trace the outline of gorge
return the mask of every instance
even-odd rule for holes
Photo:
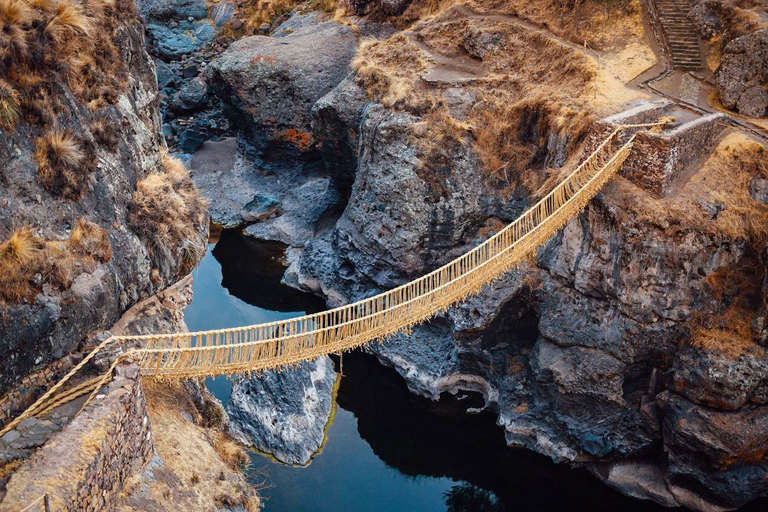
[[[43,116],[25,104],[22,117],[0,134],[2,172],[0,265],[24,271],[3,284],[0,331],[4,423],[19,414],[108,334],[155,334],[228,328],[288,318],[354,302],[402,285],[464,254],[514,220],[572,171],[616,125],[676,118],[659,133],[639,133],[621,172],[582,211],[517,268],[425,323],[349,354],[229,379],[218,377],[201,384],[135,384],[136,394],[146,393],[151,446],[98,502],[83,506],[70,487],[33,480],[34,468],[57,466],[56,439],[72,439],[101,406],[96,402],[73,420],[20,426],[0,437],[6,511],[50,491],[62,510],[173,510],[179,507],[225,510],[361,510],[507,510],[512,508],[657,510],[662,506],[706,511],[768,508],[768,358],[768,276],[768,177],[761,92],[766,90],[766,19],[763,4],[698,1],[689,5],[703,53],[720,66],[695,72],[674,71],[653,36],[656,1],[603,6],[473,0],[458,3],[352,2],[342,5],[148,0],[106,7],[124,16],[92,15],[112,37],[102,72],[124,63],[115,91],[77,91],[73,73],[83,48],[62,57],[45,88],[22,81],[12,66],[31,66],[11,51],[4,52],[0,95],[54,103]],[[79,146],[77,165],[42,146],[55,135]],[[174,428],[191,436],[189,455],[174,442]],[[741,47],[753,48],[748,73],[739,68]],[[39,174],[46,164],[62,175],[51,186]],[[174,459],[205,453],[195,471]],[[108,370],[118,351],[88,370],[94,375]],[[235,441],[277,460],[241,455]],[[94,170],[73,182],[68,176],[80,165]],[[258,468],[278,487],[254,492],[263,482]],[[321,507],[310,499],[326,489],[330,500]],[[729,101],[709,103],[708,89]],[[226,492],[215,491],[217,479],[228,483]],[[249,459],[245,480],[236,468]],[[34,258],[17,249],[21,238]]]

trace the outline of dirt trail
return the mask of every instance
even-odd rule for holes
[[[418,31],[408,31],[404,32],[413,44],[433,61],[433,67],[421,76],[428,85],[455,85],[472,81],[486,76],[486,69],[482,62],[468,57],[442,54],[421,40]],[[464,20],[498,20],[518,26],[579,52],[599,62],[606,53],[596,51],[584,45],[580,45],[554,34],[550,31],[536,24],[519,18],[513,15],[498,13],[478,13],[463,4],[456,4],[447,11],[448,16],[442,23]],[[660,73],[646,80],[632,80],[622,83],[629,90],[649,92],[653,95],[671,100],[681,108],[703,115],[717,112],[708,106],[690,102],[674,95],[666,93],[655,87],[654,83],[672,74],[669,56],[662,45],[660,45],[664,68]],[[728,112],[723,112],[728,116],[732,125],[764,140],[768,140],[768,131],[746,119],[741,119]],[[650,23],[652,28],[659,30],[655,25],[658,21],[651,15]],[[610,98],[610,92],[602,91],[603,95]]]
[[[476,79],[486,75],[486,69],[482,62],[468,57],[442,54],[421,40],[418,31],[409,30],[404,32],[411,42],[431,59],[434,63],[433,69],[427,71],[422,78],[428,83],[434,85],[439,83],[458,84]],[[530,32],[537,33],[547,38],[577,51],[582,52],[594,58],[599,58],[599,53],[557,36],[546,30],[534,24],[511,15],[497,13],[485,14],[475,12],[466,6],[458,3],[449,9],[447,18],[442,24],[460,20],[496,20],[520,26]]]

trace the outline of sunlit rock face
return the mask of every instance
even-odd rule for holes
[[[272,455],[280,461],[288,464],[305,465],[320,449],[324,442],[326,425],[330,419],[334,404],[333,391],[337,376],[331,360],[326,356],[281,372],[271,371],[236,382],[226,408],[230,421],[230,432],[240,442]]]

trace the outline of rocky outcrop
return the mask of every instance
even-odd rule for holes
[[[33,300],[5,304],[0,310],[0,391],[6,390],[10,384],[33,368],[60,358],[77,347],[88,332],[108,327],[131,305],[170,284],[179,277],[181,264],[171,252],[155,249],[155,263],[159,257],[163,264],[153,270],[149,249],[128,225],[128,205],[140,180],[160,169],[161,152],[165,147],[161,133],[153,62],[145,51],[142,25],[136,16],[127,15],[118,29],[115,43],[121,50],[121,60],[130,64],[127,87],[121,90],[114,104],[105,106],[94,113],[67,90],[57,85],[53,88],[58,102],[55,124],[62,129],[68,130],[94,152],[93,175],[84,185],[79,200],[61,196],[44,189],[37,178],[38,165],[35,160],[36,140],[42,133],[38,127],[20,121],[14,129],[0,131],[0,183],[0,239],[4,239],[19,226],[31,226],[42,239],[65,242],[79,219],[88,219],[106,231],[111,249],[111,259],[84,271],[77,271],[71,286],[63,290],[45,284]],[[201,246],[205,233],[200,232],[200,240],[191,241]]]
[[[255,36],[238,41],[211,63],[205,72],[209,88],[218,99],[226,104],[229,117],[241,130],[242,140],[236,144],[234,138],[206,144],[192,159],[195,180],[213,204],[211,211],[214,221],[228,227],[246,227],[247,233],[264,240],[275,240],[297,248],[334,223],[344,206],[354,174],[355,144],[354,129],[347,128],[364,98],[354,84],[344,80],[349,73],[349,65],[356,48],[355,36],[347,26],[325,20],[316,13],[305,14],[297,13],[282,25],[273,37]],[[351,104],[344,112],[328,108],[328,104]],[[334,156],[337,151],[343,154],[343,164],[339,165]],[[227,153],[225,165],[221,166],[223,153]]]
[[[707,502],[728,508],[737,507],[754,499],[757,492],[764,495],[768,479],[768,418],[763,407],[747,406],[736,412],[723,411],[700,406],[666,391],[657,398],[663,417],[664,446],[668,457],[668,479],[673,493],[680,504],[696,509],[708,509]]]
[[[729,42],[724,48],[721,63],[715,75],[719,95],[723,105],[727,108],[735,110],[744,115],[752,117],[765,117],[768,113],[768,65],[768,29],[762,29],[735,39]]]
[[[419,119],[407,113],[395,112],[372,103],[361,110],[358,137],[358,165],[349,203],[332,231],[307,243],[300,259],[288,272],[287,279],[297,283],[305,289],[328,297],[334,305],[377,289],[382,290],[397,286],[462,253],[480,225],[491,217],[511,219],[521,210],[524,201],[514,196],[505,202],[489,191],[480,171],[478,160],[468,146],[462,146],[454,155],[454,172],[435,181],[425,180],[419,173],[421,154],[412,141],[412,132]],[[338,117],[354,118],[347,113],[339,113]]]
[[[682,347],[693,315],[711,310],[715,301],[704,278],[740,262],[750,249],[745,241],[665,226],[640,218],[625,202],[636,190],[630,182],[616,180],[526,264],[432,321],[370,347],[382,362],[398,370],[413,391],[436,399],[442,392],[477,391],[485,397],[485,408],[496,411],[509,443],[526,447],[556,459],[584,465],[612,485],[632,495],[705,510],[735,507],[764,494],[765,455],[752,449],[734,463],[734,473],[714,471],[727,457],[705,453],[714,442],[729,445],[726,431],[708,432],[684,418],[730,413],[738,424],[750,424],[765,405],[765,370],[758,356],[737,361],[701,357]],[[286,283],[324,297],[330,305],[344,304],[399,285],[454,258],[517,216],[531,201],[522,186],[504,196],[486,182],[470,142],[451,146],[448,164],[424,173],[423,126],[419,116],[369,102],[353,78],[341,73],[345,29],[333,25],[296,23],[296,29],[272,39],[253,37],[236,44],[206,72],[213,92],[229,102],[230,114],[246,135],[237,158],[248,164],[216,177],[209,191],[224,191],[230,226],[253,222],[246,231],[257,238],[281,240],[290,245]],[[566,137],[532,114],[520,132],[535,139],[536,162],[563,166],[568,156]],[[266,428],[281,406],[267,390],[248,416],[263,415],[250,439],[276,439],[279,432]],[[477,98],[457,87],[443,97],[452,113],[468,112]],[[493,32],[464,40],[462,48],[479,56],[499,43]],[[317,55],[328,51],[333,74],[317,72]],[[323,200],[325,190],[343,191],[343,182],[351,183],[348,202],[342,191],[334,202]],[[720,478],[732,480],[738,491],[728,496]],[[758,430],[744,429],[742,441],[761,438]],[[697,455],[709,459],[695,470],[689,468]],[[283,375],[258,383],[259,392]],[[323,48],[309,48],[324,33]],[[273,400],[274,408],[265,412],[260,404]],[[308,83],[312,73],[319,73],[320,81]],[[305,187],[315,195],[294,195]],[[712,493],[701,490],[712,478]],[[286,170],[285,161],[302,163]]]
[[[253,146],[256,153],[266,162],[279,160],[282,155],[303,155],[314,149],[315,143],[310,127],[312,105],[332,89],[349,73],[349,65],[356,48],[355,36],[349,27],[330,21],[300,27],[283,37],[252,36],[235,42],[221,55],[212,62],[207,71],[207,79],[215,94],[230,104],[231,115]]]
[[[718,490],[714,495],[701,491],[708,478],[718,478],[706,468],[691,482],[682,477],[684,465],[675,470],[659,460],[679,443],[667,433],[670,409],[664,405],[665,396],[692,402],[690,414],[698,414],[713,406],[746,422],[765,401],[763,358],[746,355],[735,361],[713,355],[702,357],[678,344],[688,337],[686,323],[696,312],[709,308],[713,302],[703,278],[738,262],[749,251],[745,242],[723,240],[694,231],[673,239],[662,227],[641,221],[621,203],[629,182],[611,184],[579,218],[573,220],[540,251],[534,264],[513,272],[437,319],[369,348],[382,362],[398,370],[413,391],[436,399],[441,393],[468,390],[483,393],[487,408],[497,410],[509,443],[527,447],[556,459],[589,466],[598,476],[627,493],[669,505],[685,505],[704,510],[739,506],[761,495],[760,475],[749,485],[744,474],[764,475],[763,455],[737,460],[739,492],[730,496]],[[504,220],[514,218],[527,204],[522,194],[500,202],[481,180],[472,151],[465,147],[453,156],[457,164],[445,181],[446,193],[435,193],[440,184],[418,175],[420,154],[411,135],[419,118],[363,103],[358,114],[358,165],[349,203],[333,230],[308,241],[285,275],[285,282],[326,297],[330,305],[342,304],[400,284],[435,267],[466,250],[478,238],[478,224],[489,234]],[[696,430],[691,434],[706,444],[704,432]],[[755,433],[747,429],[742,435],[754,439]]]
[[[305,465],[321,448],[325,440],[325,428],[335,407],[333,391],[337,377],[332,361],[328,357],[323,357],[283,372],[269,371],[258,376],[236,382],[226,407],[230,420],[230,431],[238,441],[272,455],[283,463]]]

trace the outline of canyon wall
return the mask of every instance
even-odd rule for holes
[[[115,82],[114,97],[103,103],[87,103],[77,97],[61,77],[53,72],[44,79],[50,80],[49,106],[44,108],[44,121],[34,119],[36,104],[30,103],[13,127],[4,126],[0,131],[0,240],[7,240],[16,229],[29,228],[32,257],[42,254],[41,271],[19,277],[20,285],[33,291],[5,300],[0,309],[0,393],[30,371],[58,359],[75,349],[89,332],[109,327],[134,303],[170,285],[195,265],[207,234],[207,220],[196,219],[195,233],[186,241],[139,237],[130,204],[140,182],[151,174],[162,173],[165,145],[161,131],[155,68],[144,47],[144,28],[132,3],[118,2],[107,33],[118,52],[114,58],[125,67],[125,74],[110,77]],[[41,165],[66,167],[66,162],[55,160],[57,148],[40,153],[47,136],[63,135],[65,144],[78,144],[69,157],[83,161],[78,169],[64,169],[82,178],[78,189],[43,186]],[[74,249],[73,232],[81,233],[78,222],[87,221],[88,230],[103,233],[102,246],[106,246],[99,258],[87,258]],[[11,263],[17,273],[23,273],[26,263]],[[175,216],[179,222],[187,221],[180,211]],[[6,275],[4,284],[16,276]]]
[[[497,412],[510,444],[527,447],[561,461],[586,465],[599,477],[629,495],[702,510],[737,507],[765,494],[768,471],[765,449],[768,374],[764,362],[765,256],[748,237],[704,228],[730,207],[703,191],[689,207],[655,197],[680,175],[682,161],[671,174],[660,172],[650,195],[628,179],[617,178],[527,263],[430,322],[369,348],[382,362],[397,369],[413,391],[437,399],[442,392],[475,391],[485,396],[485,407]],[[293,104],[280,123],[312,134],[301,141],[280,141],[294,146],[294,155],[316,150],[324,159],[316,165],[333,180],[353,178],[348,201],[332,223],[296,214],[308,204],[288,205],[261,218],[237,216],[246,200],[235,201],[231,214],[256,238],[274,239],[272,228],[284,217],[309,219],[303,232],[315,231],[312,237],[287,238],[289,266],[284,282],[326,298],[329,306],[347,303],[399,285],[451,260],[516,217],[533,199],[523,186],[501,192],[483,178],[480,159],[470,144],[459,144],[451,150],[450,172],[436,177],[424,172],[426,154],[418,147],[424,120],[416,113],[372,102],[352,73],[311,104]],[[754,347],[734,355],[691,343],[693,324],[697,319],[727,307],[712,285],[725,274],[742,272],[747,265],[758,288],[752,321],[758,335]],[[246,39],[215,68],[215,81],[242,85],[217,92],[239,117],[264,118],[303,82],[283,74],[267,109],[243,81],[232,61],[260,60],[259,66],[289,67],[290,48],[271,53],[268,42]],[[538,162],[557,166],[579,156],[564,131],[547,124],[545,111],[528,111],[520,127]],[[478,101],[469,86],[443,83],[438,89],[451,112],[458,118]],[[280,170],[277,166],[264,173],[257,164],[236,168],[255,197]],[[690,136],[667,137],[687,162],[706,154],[711,137],[694,149],[695,133]],[[264,140],[249,132],[240,142],[243,162],[254,140],[257,152]],[[658,160],[658,155],[642,154],[643,144],[627,163]],[[281,42],[285,47],[302,40],[288,36]],[[694,219],[679,216],[687,209],[695,209]],[[214,183],[206,193],[223,193]]]

